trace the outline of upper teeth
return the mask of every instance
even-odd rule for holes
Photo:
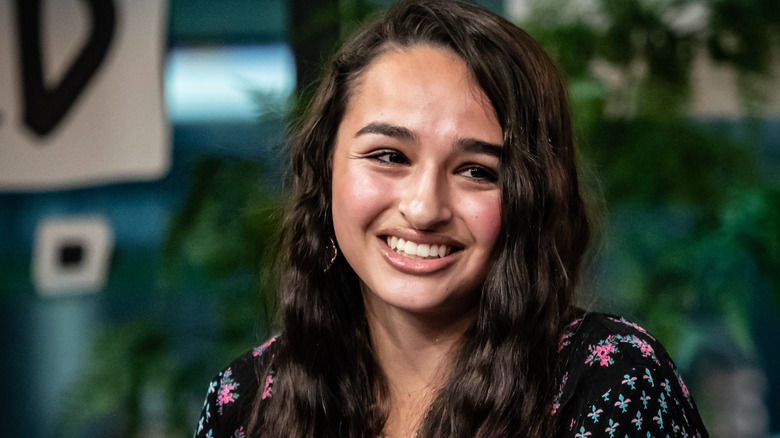
[[[450,246],[445,244],[438,245],[420,244],[393,236],[387,236],[387,243],[389,247],[397,252],[412,256],[427,258],[443,257],[449,254],[450,250]]]

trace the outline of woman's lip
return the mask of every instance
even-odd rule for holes
[[[399,271],[410,274],[429,274],[445,268],[455,262],[460,251],[455,251],[444,257],[438,258],[414,258],[403,255],[395,251],[387,245],[386,238],[380,237],[378,240],[383,253],[389,264]]]

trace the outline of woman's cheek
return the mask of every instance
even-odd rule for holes
[[[391,205],[389,201],[390,187],[387,180],[376,173],[358,166],[349,168],[345,165],[344,172],[340,175],[334,175],[333,196],[333,215],[334,225],[339,244],[345,251],[349,251],[351,246],[355,245],[359,248],[362,243],[352,240],[357,239],[368,231],[376,219]]]
[[[468,226],[475,238],[485,246],[492,248],[496,241],[500,232],[501,224],[500,197],[497,189],[496,191],[482,192],[469,197],[464,197],[461,208],[464,213],[463,217],[468,218]]]
[[[344,198],[343,203],[347,213],[354,218],[367,218],[372,217],[378,213],[387,202],[390,187],[386,182],[382,183],[383,179],[369,172],[354,172],[346,178],[344,186],[340,195]]]

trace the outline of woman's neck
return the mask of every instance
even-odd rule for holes
[[[443,325],[442,318],[431,315],[412,314],[400,309],[374,303],[370,299],[366,301],[366,313],[372,343],[376,358],[385,376],[389,393],[391,410],[385,429],[385,436],[390,438],[413,437],[437,392],[445,383],[450,373],[455,355],[460,347],[465,332],[473,322],[473,315],[464,315]]]

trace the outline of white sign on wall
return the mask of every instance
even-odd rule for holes
[[[163,93],[163,67],[167,25],[167,0],[0,0],[0,191],[28,191],[72,188],[113,182],[156,179],[165,175],[170,165],[170,131],[165,112]]]

